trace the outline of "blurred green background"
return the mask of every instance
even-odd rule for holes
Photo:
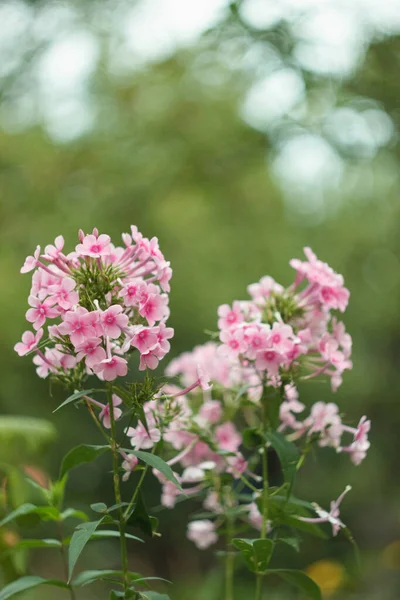
[[[400,597],[400,524],[398,368],[400,349],[400,225],[399,136],[400,0],[246,0],[230,3],[226,0],[88,0],[44,1],[10,0],[0,3],[0,258],[2,335],[0,400],[2,414],[34,416],[51,420],[59,435],[55,442],[51,428],[37,447],[22,426],[0,429],[0,458],[2,465],[34,465],[55,476],[62,455],[77,442],[99,442],[84,410],[51,413],[61,395],[37,377],[29,359],[19,359],[12,347],[25,329],[24,316],[31,278],[18,273],[26,255],[63,233],[70,248],[75,245],[78,227],[87,231],[96,226],[116,239],[134,223],[148,237],[155,235],[173,268],[170,323],[175,329],[171,356],[206,340],[205,329],[215,329],[217,305],[246,297],[246,285],[268,273],[286,285],[293,278],[288,259],[301,256],[306,244],[344,276],[352,298],[344,320],[354,340],[354,367],[335,396],[322,382],[304,386],[301,399],[308,404],[318,400],[335,401],[353,424],[364,414],[372,419],[371,448],[364,464],[354,468],[346,458],[326,449],[306,467],[296,493],[325,506],[350,482],[354,487],[343,506],[343,519],[351,528],[362,550],[362,581],[355,580],[352,548],[342,537],[328,542],[305,539],[300,556],[285,552],[286,566],[310,568],[330,599],[395,600]],[[162,537],[130,555],[132,568],[174,580],[170,595],[175,600],[220,600],[222,582],[217,557],[197,551],[184,537],[186,516],[193,506],[182,504],[173,512],[160,512]],[[70,504],[84,507],[97,500],[111,498],[109,464],[101,461],[73,473],[68,487]],[[86,568],[118,565],[118,549],[113,543],[97,542],[86,555]],[[61,575],[57,557],[49,550],[40,550],[30,558],[31,568],[47,575]],[[237,600],[252,597],[252,588],[243,568],[238,571]],[[267,600],[298,598],[274,582]],[[79,600],[98,598],[102,588],[80,592]],[[42,590],[28,598],[53,598],[52,592]],[[9,532],[2,532],[2,547],[12,543]],[[15,501],[27,494],[19,480]],[[147,491],[157,505],[157,485]]]

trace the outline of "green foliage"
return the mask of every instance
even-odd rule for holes
[[[79,557],[88,542],[96,530],[103,521],[103,518],[94,522],[89,522],[78,525],[71,538],[69,546],[68,557],[68,575],[70,581],[74,568]]]
[[[271,570],[268,570],[267,575],[275,574],[294,586],[299,588],[303,592],[310,598],[313,600],[322,600],[322,596],[321,591],[318,585],[302,571],[298,570],[284,569],[275,569]]]
[[[247,567],[254,573],[261,574],[266,572],[271,557],[275,546],[275,543],[270,539],[246,539],[236,538],[232,540],[232,544],[239,550],[246,563]]]
[[[161,473],[170,481],[175,484],[178,489],[182,491],[182,489],[173,472],[170,466],[162,459],[154,454],[147,452],[139,450],[125,449],[125,451],[135,455],[138,459],[143,461],[151,467],[157,469]]]
[[[91,539],[99,539],[114,538],[118,538],[120,537],[120,533],[119,531],[111,530],[103,530],[103,529],[94,532],[91,537]],[[145,541],[140,538],[129,533],[125,533],[125,537],[132,540],[137,541],[144,543],[144,542]]]
[[[18,464],[22,461],[26,460],[30,460],[42,452],[56,439],[57,435],[55,426],[47,420],[30,417],[3,415],[0,418],[0,460],[8,464]]]
[[[38,586],[43,585],[55,586],[61,588],[67,589],[70,587],[65,583],[56,579],[47,580],[41,577],[35,576],[28,576],[19,579],[4,587],[0,592],[0,600],[6,600],[12,597],[21,592],[29,590]]]
[[[1,527],[14,520],[17,520],[23,517],[30,515],[35,515],[39,516],[41,520],[48,521],[57,521],[61,520],[61,516],[59,511],[55,507],[49,506],[37,506],[27,503],[20,506],[16,509],[7,515],[0,523],[0,527]]]
[[[286,439],[284,435],[277,431],[270,431],[266,433],[266,438],[277,453],[280,461],[285,481],[288,485],[288,496],[289,494],[294,482],[297,466],[300,456],[299,452],[296,445]]]
[[[104,453],[105,451],[110,449],[110,447],[106,445],[100,446],[82,444],[70,450],[63,460],[60,472],[60,478],[63,478],[68,471],[84,463],[91,462]]]
[[[262,446],[264,442],[263,438],[258,428],[248,428],[243,431],[242,437],[243,435],[243,445],[248,449],[253,450]]]
[[[113,570],[89,570],[81,572],[77,577],[75,577],[72,583],[74,587],[81,587],[93,583],[97,581],[106,579],[119,582],[123,575],[123,571]]]
[[[56,412],[62,408],[72,403],[77,403],[78,401],[82,401],[83,396],[88,396],[94,392],[98,391],[94,389],[87,389],[85,390],[78,391],[71,395],[58,406],[53,412],[54,413]]]
[[[132,513],[127,520],[128,524],[139,528],[147,535],[151,537],[153,534],[153,529],[152,524],[143,499],[142,494],[143,493],[139,492],[134,509]]]

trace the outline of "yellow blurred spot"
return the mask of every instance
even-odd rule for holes
[[[340,563],[328,560],[320,560],[310,565],[306,570],[307,575],[317,583],[321,589],[322,594],[327,598],[340,588],[345,579],[345,569]]]
[[[396,570],[400,570],[400,539],[389,544],[384,550],[382,554],[382,562],[384,566],[389,569]]]
[[[14,532],[10,530],[6,530],[2,532],[2,540],[5,545],[9,547],[11,547],[17,544],[20,539],[20,537]]]

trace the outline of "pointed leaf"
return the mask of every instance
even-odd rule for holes
[[[120,536],[120,532],[116,530],[101,530],[95,531],[93,534],[91,539],[114,538],[119,538]],[[124,533],[126,538],[144,543],[144,542],[145,541],[138,537],[128,533]]]
[[[11,547],[10,550],[11,551],[18,549],[35,548],[60,548],[62,545],[60,541],[56,539],[22,539],[16,544]]]
[[[70,470],[84,463],[87,463],[93,461],[111,447],[107,446],[87,445],[83,444],[76,447],[67,453],[63,460],[60,473],[60,479]]]
[[[285,481],[289,484],[288,493],[289,494],[295,478],[297,465],[300,455],[296,445],[286,439],[284,435],[276,431],[272,432],[267,432],[266,437],[267,441],[271,443],[272,446],[278,455],[281,465]]]
[[[236,538],[232,540],[233,545],[240,551],[249,569],[253,572],[258,573],[262,573],[266,571],[274,548],[274,542],[269,539],[246,539]]]
[[[82,511],[76,509],[70,508],[67,509],[61,513],[60,517],[62,521],[63,521],[69,518],[73,518],[81,520],[86,522],[89,521],[89,517]]]
[[[157,456],[151,453],[138,450],[126,450],[147,464],[151,467],[156,469],[166,477],[170,481],[175,484],[177,488],[182,491],[182,489],[173,472],[171,468],[164,460]]]
[[[147,592],[141,593],[141,598],[144,600],[170,600],[170,598],[168,595],[159,593],[154,591],[151,591]]]
[[[69,549],[68,563],[69,579],[70,580],[76,563],[85,546],[91,538],[93,534],[104,519],[101,519],[97,521],[80,524],[76,529],[71,538]]]
[[[322,539],[327,539],[328,537],[327,535],[319,525],[314,523],[305,522],[291,515],[285,515],[279,520],[284,524],[314,536],[318,537]]]
[[[120,580],[123,576],[123,572],[115,570],[88,570],[80,573],[73,581],[73,587],[80,587],[92,583],[96,581],[110,578]]]
[[[52,520],[56,521],[60,520],[61,516],[59,512],[55,507],[47,506],[37,506],[27,503],[20,506],[16,509],[7,515],[0,523],[0,528],[6,524],[11,521],[25,516],[34,514],[39,516],[44,521],[48,520]]]
[[[62,588],[68,589],[70,587],[65,583],[58,580],[47,580],[41,577],[35,576],[27,576],[19,579],[4,587],[0,592],[0,600],[6,600],[14,596],[19,593],[36,587],[40,585],[50,585]]]
[[[321,591],[318,585],[309,577],[302,571],[298,570],[282,569],[274,569],[272,570],[268,570],[268,574],[275,574],[300,589],[304,592],[313,600],[322,600],[322,596]]]
[[[101,502],[97,503],[95,503],[90,505],[90,508],[95,512],[101,513],[105,513],[108,512],[108,508],[106,504]]]
[[[83,390],[75,393],[70,396],[52,412],[54,413],[56,412],[67,405],[75,402],[81,399],[84,395],[89,395],[97,390],[94,389],[90,389],[86,390]]]

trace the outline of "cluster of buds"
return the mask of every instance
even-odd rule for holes
[[[28,300],[30,307],[25,316],[36,332],[26,331],[15,348],[20,357],[31,352],[40,377],[51,376],[68,385],[76,387],[89,375],[96,374],[99,379],[109,381],[127,374],[127,356],[136,349],[140,355],[139,369],[154,369],[170,349],[169,341],[174,331],[165,324],[169,314],[168,301],[169,283],[172,271],[159,248],[157,238],[148,239],[143,237],[135,226],[131,226],[131,234],[122,234],[123,246],[115,246],[108,235],[99,233],[96,228],[89,236],[80,231],[75,251],[65,254],[63,236],[57,236],[54,245],[47,245],[42,254],[39,245],[33,256],[29,256],[21,269],[22,273],[33,271],[32,286]]]
[[[308,261],[292,260],[290,264],[296,269],[297,275],[291,286],[284,288],[270,277],[263,277],[259,282],[248,286],[251,301],[235,301],[232,306],[225,304],[218,308],[219,337],[222,344],[219,352],[241,362],[251,380],[267,381],[270,386],[279,387],[283,381],[290,381],[299,369],[305,370],[308,378],[323,374],[330,375],[333,391],[341,384],[343,371],[352,367],[350,358],[352,342],[350,335],[346,333],[343,323],[337,321],[331,311],[337,309],[343,312],[348,304],[349,292],[344,286],[343,277],[335,272],[325,263],[319,261],[309,247],[304,249]]]

